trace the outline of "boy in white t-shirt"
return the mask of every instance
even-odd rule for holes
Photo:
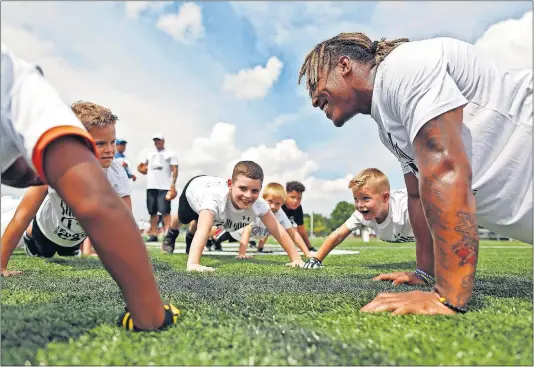
[[[176,322],[179,312],[173,305],[164,305],[160,297],[145,246],[137,231],[133,217],[111,186],[95,155],[100,151],[93,138],[70,108],[64,104],[54,88],[45,79],[41,70],[34,65],[16,57],[2,43],[1,50],[1,110],[0,133],[2,140],[0,147],[0,160],[2,171],[2,183],[13,187],[28,188],[27,195],[38,192],[41,200],[33,201],[31,207],[21,205],[14,214],[15,222],[25,215],[24,211],[33,213],[24,219],[25,225],[13,225],[2,234],[2,278],[22,273],[6,269],[8,260],[47,192],[47,184],[63,197],[59,205],[69,214],[77,212],[81,225],[98,243],[97,249],[104,265],[120,287],[129,310],[120,317],[121,326],[129,330],[155,330],[164,328]],[[75,224],[70,217],[61,216],[67,227]],[[123,233],[122,238],[117,242],[116,231]],[[137,296],[142,287],[144,297]],[[124,269],[137,269],[133,273]]]
[[[185,186],[179,200],[178,215],[172,215],[171,228],[165,236],[164,247],[171,249],[167,252],[172,252],[180,223],[188,224],[194,221],[195,225],[189,226],[194,237],[186,244],[189,255],[187,266],[187,271],[213,271],[213,268],[200,265],[200,257],[214,225],[229,231],[237,231],[254,221],[259,216],[270,232],[281,244],[288,254],[291,260],[290,266],[303,266],[303,261],[295,249],[291,238],[270,210],[269,206],[259,195],[263,180],[263,171],[259,165],[251,161],[241,161],[236,164],[233,170],[232,178],[228,180],[212,176],[198,176],[191,179]]]
[[[10,234],[17,234],[24,232],[24,239],[26,251],[29,256],[36,256],[48,258],[57,254],[63,256],[73,256],[79,254],[81,244],[87,238],[87,234],[74,215],[72,211],[55,190],[47,185],[31,187],[24,196],[6,230]],[[117,118],[107,109],[92,103],[79,101],[72,105],[72,110],[80,119],[95,141],[100,164],[114,190],[125,202],[131,212],[130,186],[126,172],[120,164],[113,159],[115,151],[115,125]],[[17,236],[2,237],[2,269],[6,269],[10,257],[15,247],[15,241]]]
[[[386,174],[375,168],[369,168],[360,172],[350,181],[349,186],[353,193],[356,210],[347,221],[334,231],[327,237],[315,256],[306,263],[304,268],[320,268],[326,256],[353,232],[363,227],[367,227],[375,231],[377,237],[384,241],[398,243],[415,241],[408,213],[407,194],[405,190],[390,190],[390,184]]]
[[[286,192],[283,186],[278,183],[269,183],[265,188],[262,196],[269,206],[278,221],[288,233],[294,242],[301,250],[306,257],[310,258],[314,254],[307,248],[306,244],[283,210],[280,210],[286,199]],[[249,244],[249,240],[251,237],[259,240],[258,250],[262,248],[270,233],[260,217],[257,217],[254,221],[247,226],[237,231],[229,233],[232,237],[240,241],[240,248],[237,258],[243,259],[251,257],[246,255],[246,250]]]

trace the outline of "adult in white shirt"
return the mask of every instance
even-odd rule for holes
[[[478,224],[493,231],[529,243],[533,243],[532,181],[532,70],[507,70],[499,67],[487,56],[479,53],[473,45],[451,38],[439,38],[410,42],[406,39],[372,41],[363,33],[343,33],[316,46],[306,58],[301,70],[299,81],[306,75],[313,106],[322,109],[335,126],[340,127],[358,113],[370,115],[377,123],[381,139],[398,158],[402,166],[409,196],[409,212],[417,244],[417,266],[437,278],[433,292],[382,294],[361,310],[366,312],[393,311],[397,313],[428,313],[451,314],[465,311],[472,294],[478,255]],[[406,273],[391,274],[391,280]]]
[[[178,175],[178,162],[175,154],[173,151],[165,149],[165,139],[161,133],[157,133],[152,137],[156,149],[148,153],[146,159],[138,165],[138,171],[142,174],[147,175],[147,195],[146,200],[148,212],[150,216],[151,231],[150,229],[149,243],[157,241],[158,211],[163,216],[164,230],[168,231],[170,224],[171,201],[177,196],[176,187],[176,182]]]

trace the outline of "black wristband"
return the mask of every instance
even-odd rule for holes
[[[461,307],[455,306],[448,302],[446,298],[441,296],[436,288],[434,288],[434,292],[435,292],[440,296],[439,301],[444,305],[450,309],[458,313],[465,313],[468,311],[467,307]]]

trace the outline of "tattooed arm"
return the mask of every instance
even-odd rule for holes
[[[413,313],[422,314],[452,314],[456,313],[439,302],[439,296],[445,297],[447,301],[454,306],[464,308],[467,304],[472,294],[478,254],[478,227],[475,213],[476,203],[471,188],[472,171],[463,144],[461,132],[462,128],[463,109],[456,108],[429,121],[420,129],[413,143],[415,156],[419,169],[419,191],[423,209],[434,243],[436,288],[439,294],[419,291],[404,293],[381,293],[371,302],[362,308],[362,312],[372,312],[391,311],[395,314]]]
[[[420,176],[419,185],[424,212],[434,241],[436,290],[451,303],[458,307],[466,306],[472,294],[478,254],[478,229],[476,215],[476,202],[471,188],[472,172],[464,147],[461,133],[462,129],[463,113],[462,108],[457,108],[437,117],[424,125],[418,133],[413,144],[415,156],[418,163]]]

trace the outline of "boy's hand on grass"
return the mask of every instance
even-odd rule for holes
[[[375,299],[360,309],[360,311],[365,312],[374,313],[378,312],[391,311],[393,315],[414,314],[420,314],[431,315],[435,314],[452,315],[457,314],[439,301],[440,296],[435,292],[411,291],[412,292],[394,293],[381,293],[377,295]]]
[[[12,276],[17,275],[23,274],[23,271],[11,270],[2,270],[1,272],[1,276],[4,277]]]
[[[304,264],[303,260],[299,259],[286,264],[286,266],[293,267],[301,267],[301,269],[304,265]]]
[[[204,266],[203,266],[199,264],[188,264],[187,267],[187,271],[209,272],[214,271],[215,271],[215,268]]]
[[[413,272],[395,272],[391,273],[381,274],[378,276],[371,279],[377,281],[391,281],[394,286],[402,284],[413,285],[426,285],[425,281],[419,277]]]
[[[250,255],[244,254],[240,254],[235,257],[238,259],[251,259],[254,258]]]

